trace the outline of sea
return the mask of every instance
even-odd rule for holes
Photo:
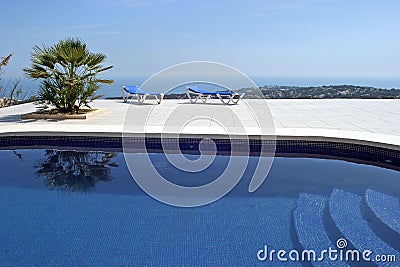
[[[324,78],[320,77],[316,78],[310,77],[267,77],[269,76],[262,77],[258,76],[250,77],[255,84],[260,87],[268,85],[289,86],[298,86],[302,87],[330,85],[345,85],[368,86],[385,89],[400,89],[400,77],[396,79],[372,78]],[[125,85],[140,85],[147,80],[150,76],[148,77],[109,77],[115,81],[112,85],[105,85],[99,89],[98,94],[103,95],[102,98],[112,98],[121,96],[121,88]],[[17,79],[20,81],[20,87],[27,96],[35,95],[38,91],[39,87],[39,82],[22,77]],[[171,93],[183,93],[182,85],[175,90],[169,92]],[[9,78],[10,81],[17,80]]]

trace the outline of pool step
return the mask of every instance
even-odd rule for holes
[[[296,232],[300,243],[305,250],[314,250],[318,252],[317,255],[322,251],[327,249],[330,247],[334,249],[337,247],[330,241],[324,226],[323,219],[323,214],[327,203],[327,199],[321,196],[302,193],[297,202],[297,206],[293,213]],[[325,260],[320,262],[310,262],[315,266],[347,266],[344,262],[332,261],[325,257]]]
[[[377,218],[383,223],[389,227],[396,232],[400,234],[400,207],[399,200],[395,197],[384,194],[374,190],[368,189],[365,195],[366,201],[368,205],[371,209]]]
[[[385,255],[395,255],[396,259],[400,259],[400,253],[378,237],[370,228],[366,220],[363,218],[360,206],[361,202],[361,197],[355,194],[334,188],[329,201],[329,207],[332,218],[338,228],[345,238],[349,241],[360,251],[369,250],[373,251],[371,258],[378,254]],[[383,263],[378,266],[393,266],[393,263]]]

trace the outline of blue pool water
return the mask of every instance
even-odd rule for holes
[[[267,245],[270,250],[295,250],[336,248],[337,239],[344,238],[348,243],[348,249],[373,250],[375,254],[388,254],[397,256],[397,261],[386,266],[398,266],[400,246],[399,218],[400,172],[391,169],[339,160],[297,157],[277,157],[267,178],[261,187],[253,194],[247,191],[251,173],[257,163],[257,157],[251,157],[244,176],[236,187],[223,198],[211,204],[195,208],[179,208],[160,203],[144,193],[131,177],[121,152],[99,152],[19,149],[0,151],[0,266],[71,266],[88,265],[111,266],[300,266],[345,266],[344,262],[325,260],[321,262],[271,261],[260,261],[256,254]],[[154,153],[149,155],[157,170],[174,183],[189,186],[197,186],[211,182],[226,166],[229,156],[218,155],[210,168],[192,175],[185,174],[169,165],[164,154]],[[353,266],[375,266],[367,262],[352,263]]]

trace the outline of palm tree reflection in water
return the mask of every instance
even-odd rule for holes
[[[43,159],[39,160],[35,165],[36,173],[39,177],[45,177],[45,186],[52,190],[59,189],[57,190],[76,192],[87,192],[93,190],[97,182],[107,182],[112,180],[112,177],[110,168],[114,167],[118,167],[118,165],[114,160],[116,153],[94,152],[62,151],[54,150],[46,150]]]

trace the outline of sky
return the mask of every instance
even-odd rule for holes
[[[348,81],[360,79],[364,81],[385,80],[393,81],[389,86],[400,88],[400,1],[396,0],[233,0],[229,1],[155,0],[37,0],[3,0],[1,6],[0,56],[5,56],[11,52],[15,53],[6,71],[6,76],[19,77],[23,75],[22,68],[30,66],[30,54],[34,45],[51,45],[67,37],[77,37],[85,41],[91,51],[104,53],[108,56],[107,63],[115,67],[107,73],[114,79],[125,77],[147,77],[169,66],[190,61],[213,61],[229,65],[252,77],[315,78],[325,78],[334,77]]]

